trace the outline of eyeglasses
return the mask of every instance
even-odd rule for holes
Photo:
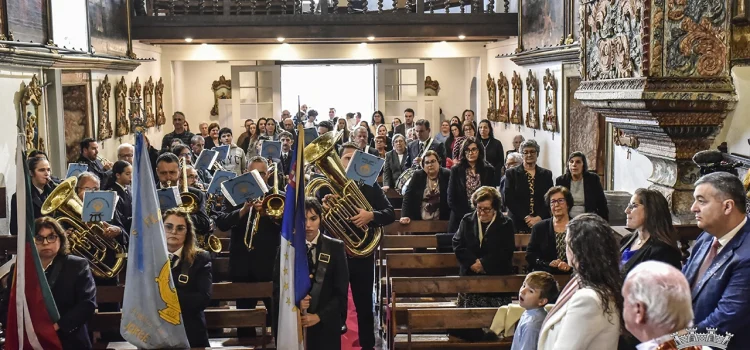
[[[530,150],[528,151],[523,151],[522,154],[525,155],[535,155],[537,152],[534,150]]]
[[[166,232],[169,233],[175,233],[173,232],[180,233],[184,233],[187,231],[187,227],[183,225],[179,225],[175,227],[173,224],[165,224],[164,227]]]
[[[195,179],[199,176],[195,175],[187,175],[187,178],[191,179]]]
[[[427,165],[431,165],[437,163],[437,160],[433,159],[434,160],[428,160],[424,161],[424,164]]]
[[[550,206],[557,205],[561,205],[567,202],[566,201],[564,198],[559,198],[561,199],[551,199],[550,202]]]
[[[476,148],[470,148],[466,150],[466,153],[469,154],[478,153],[479,151],[479,149],[475,147]]]
[[[77,187],[80,192],[80,190],[89,191],[99,191],[99,187],[98,186],[96,187]]]
[[[631,211],[635,209],[642,204],[634,203],[629,203],[626,208],[626,210],[631,210]]]
[[[35,243],[38,244],[50,243],[54,243],[56,242],[58,238],[58,234],[52,234],[45,237],[44,236],[36,235],[34,237]]]
[[[480,207],[478,207],[476,208],[477,212],[487,214],[485,213],[489,213],[495,210],[493,209],[495,208]]]

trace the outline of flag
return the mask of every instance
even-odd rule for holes
[[[7,319],[7,329],[5,349],[32,349],[36,350],[57,349],[63,349],[61,344],[53,325],[59,320],[59,315],[46,278],[42,269],[40,259],[33,241],[33,237],[35,233],[33,205],[31,199],[31,187],[28,167],[24,155],[25,135],[19,135],[18,141],[16,163],[16,174],[17,220],[18,224],[16,265],[11,288]]]
[[[286,187],[285,205],[281,233],[282,238],[280,248],[280,284],[279,315],[277,345],[277,349],[305,349],[302,337],[299,305],[301,300],[308,294],[311,284],[307,262],[307,251],[305,231],[306,212],[304,206],[304,172],[302,168],[303,164],[304,136],[302,125],[298,125],[298,139],[291,150],[292,162],[290,169],[289,182]]]
[[[167,257],[166,240],[157,198],[155,184],[149,158],[142,133],[138,132],[136,136],[134,172],[133,179],[133,191],[136,195],[133,201],[133,220],[128,252],[127,270],[120,331],[124,339],[139,348],[145,349],[164,348],[189,348],[178,298],[171,274],[170,263]]]

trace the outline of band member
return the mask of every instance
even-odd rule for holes
[[[54,326],[64,350],[80,350],[93,349],[88,333],[87,324],[93,315],[97,307],[96,300],[96,286],[88,263],[85,259],[69,254],[67,235],[55,219],[48,217],[41,217],[35,220],[35,231],[34,239],[36,248],[60,318]],[[0,319],[3,325],[7,325],[7,314],[11,288],[6,288],[0,303]],[[15,264],[8,276],[14,276]]]
[[[373,299],[374,267],[375,267],[373,255],[364,258],[348,257],[349,277],[352,293],[357,314],[360,343],[363,350],[373,349],[375,344],[374,332]],[[373,186],[363,185],[359,186],[360,191],[372,207],[374,211],[367,211],[358,207],[359,214],[350,218],[352,224],[359,226],[369,225],[370,235],[374,235],[374,228],[387,225],[395,221],[395,215],[394,210],[379,184],[375,183]],[[346,143],[342,146],[341,155],[342,166],[346,168],[358,147],[356,143]],[[323,199],[324,206],[328,206],[333,195],[328,194]]]
[[[36,150],[34,150],[29,153],[27,161],[32,158],[40,158],[48,161],[49,163],[49,159],[46,153],[42,151]],[[49,177],[52,181],[52,185],[56,185],[63,181],[59,178],[50,173]]]
[[[311,278],[311,290],[300,305],[302,312],[301,320],[302,324],[307,330],[305,341],[308,350],[334,350],[341,349],[341,333],[345,321],[341,316],[347,313],[349,274],[343,241],[321,234],[322,208],[317,198],[310,197],[305,200],[306,218],[305,232],[306,236],[308,264]],[[280,258],[277,253],[276,273],[274,275],[274,291],[276,296],[280,292],[278,267]]]
[[[42,206],[47,197],[53,190],[55,186],[51,179],[51,170],[49,162],[46,158],[38,157],[32,157],[27,160],[32,188],[31,193],[31,198],[25,199],[32,201],[34,212],[34,219],[38,218],[42,216],[41,211]],[[11,216],[10,231],[11,235],[17,235],[18,226],[17,219],[17,194],[13,193],[11,200]],[[19,181],[23,181],[21,178]]]
[[[204,311],[209,304],[212,291],[212,267],[209,253],[197,247],[193,223],[186,212],[175,209],[170,209],[164,213],[163,218],[168,253],[170,261],[173,280],[178,296],[186,333],[191,348],[209,347],[208,336]]]
[[[228,200],[224,201],[221,212],[217,213],[216,224],[221,231],[231,231],[230,242],[230,278],[232,282],[268,282],[273,281],[273,268],[269,268],[268,264],[274,260],[277,249],[280,243],[280,223],[268,216],[263,207],[262,198],[232,207]],[[264,181],[268,182],[269,177],[267,160],[259,155],[249,160],[249,171],[257,170]],[[241,299],[236,301],[238,309],[255,309],[258,299]],[[255,337],[255,328],[238,328],[238,337]],[[253,220],[259,216],[258,226],[253,237]],[[271,299],[263,299],[264,304],[269,311],[272,305]],[[252,248],[248,248],[250,237],[252,237]],[[247,221],[251,219],[249,227]],[[249,214],[252,208],[252,215]]]
[[[114,191],[118,194],[118,200],[116,206],[116,215],[119,219],[126,233],[130,231],[132,220],[132,195],[131,191],[132,175],[133,170],[131,165],[128,162],[119,160],[114,165],[112,171],[112,176],[110,179],[110,183],[107,187],[107,190]]]
[[[435,151],[429,150],[422,159],[422,169],[415,172],[405,193],[402,204],[402,214],[399,221],[403,224],[408,224],[412,220],[448,220],[450,217],[450,209],[448,205],[447,197],[449,181],[451,172],[447,168],[440,167],[438,155]]]
[[[98,178],[106,183],[108,178],[107,171],[111,169],[113,164],[109,162],[102,163],[105,161],[98,158],[99,148],[99,144],[93,138],[85,138],[80,143],[80,156],[77,161],[77,163],[86,164],[88,167],[88,171],[96,174]]]
[[[127,240],[128,235],[126,230],[124,229],[123,220],[116,212],[111,224],[104,222],[100,222],[104,230],[103,234],[108,238],[116,239],[122,245],[127,246],[128,238]],[[75,190],[79,199],[83,202],[85,192],[90,191],[100,191],[100,180],[94,173],[88,172],[84,172],[78,175]],[[99,278],[96,278],[99,286]]]
[[[165,188],[169,186],[177,186],[180,180],[181,170],[179,166],[179,161],[177,156],[169,151],[159,156],[156,163],[156,170],[158,178],[157,188]],[[189,214],[195,227],[196,234],[201,235],[207,235],[211,233],[211,220],[206,213],[205,206],[205,196],[201,191],[195,188],[188,187],[188,191],[193,194],[198,198],[198,210],[194,213]]]

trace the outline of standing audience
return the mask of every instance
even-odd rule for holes
[[[164,151],[171,149],[173,139],[179,139],[184,144],[189,144],[194,134],[186,129],[186,121],[184,113],[177,111],[172,115],[172,120],[174,128],[174,131],[167,134],[163,137],[162,141],[161,150]]]
[[[386,191],[390,188],[395,188],[396,182],[401,175],[403,171],[410,167],[411,163],[406,147],[406,139],[403,135],[397,134],[393,136],[393,144],[394,148],[386,154],[383,177],[384,181],[383,190]],[[399,191],[402,189],[396,189]]]
[[[225,170],[235,173],[238,177],[244,174],[247,166],[247,160],[244,151],[232,142],[232,131],[228,128],[222,128],[220,132],[220,138],[222,145],[229,145],[230,147],[227,157],[221,163]]]
[[[470,212],[470,202],[475,191],[482,186],[496,186],[495,181],[495,169],[485,161],[483,147],[473,138],[469,138],[463,143],[461,162],[452,168],[448,190],[448,204],[451,209],[451,214],[449,223],[448,232],[452,233],[457,231],[460,223],[466,214]]]
[[[544,196],[553,185],[552,172],[537,165],[540,148],[535,139],[522,142],[521,148],[523,159],[523,165],[507,170],[504,198],[508,198],[506,204],[509,210],[509,215],[515,224],[516,233],[528,233],[531,227],[542,220],[550,217],[549,209],[544,205]]]
[[[486,161],[495,168],[495,172],[497,177],[498,184],[502,174],[501,170],[503,167],[505,154],[501,142],[495,138],[492,126],[489,120],[484,119],[479,124],[479,141],[485,150]]]
[[[450,209],[448,205],[447,195],[450,176],[450,171],[440,166],[438,156],[435,151],[428,151],[422,161],[422,169],[415,171],[403,196],[402,207],[402,211],[400,221],[403,224],[407,224],[414,220],[448,220],[450,217]]]
[[[218,123],[212,122],[209,126],[209,136],[204,138],[205,142],[205,148],[210,150],[222,144],[220,143],[219,135],[220,127]],[[260,125],[260,120],[257,124]]]
[[[567,173],[557,178],[555,182],[555,186],[563,186],[568,188],[573,197],[574,201],[571,211],[571,217],[573,218],[583,213],[593,213],[597,214],[606,220],[609,219],[609,212],[606,198],[598,175],[588,171],[588,166],[586,156],[581,152],[574,152],[568,157],[567,168]]]

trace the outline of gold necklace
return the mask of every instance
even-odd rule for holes
[[[430,191],[431,192],[435,192],[438,186],[438,183],[436,179],[428,178],[428,184]]]

